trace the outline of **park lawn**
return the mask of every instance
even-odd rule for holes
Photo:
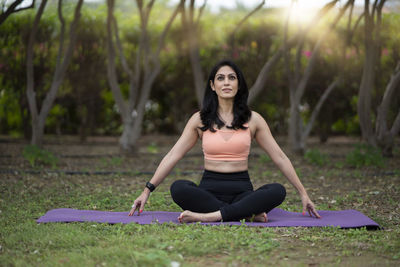
[[[360,266],[392,266],[400,264],[400,234],[399,223],[400,183],[398,158],[391,159],[382,167],[351,168],[341,164],[342,157],[335,157],[323,165],[314,165],[300,157],[290,156],[318,209],[328,209],[333,210],[354,208],[362,212],[383,226],[383,230],[369,232],[365,229],[311,228],[264,228],[240,226],[226,226],[178,225],[169,224],[157,225],[118,224],[114,225],[91,223],[60,223],[38,224],[34,221],[50,209],[62,208],[91,209],[113,211],[128,211],[135,197],[141,192],[144,182],[150,178],[144,174],[75,175],[46,172],[46,167],[35,167],[38,173],[22,172],[1,174],[0,189],[0,266],[7,266],[170,266],[174,262],[184,266],[307,266],[312,265],[335,266],[343,265]],[[292,211],[301,211],[300,202],[296,193],[268,159],[256,156],[249,168],[255,187],[270,181],[283,183],[288,190],[287,198],[281,208]],[[181,171],[199,164],[202,160],[194,156],[177,168],[152,195],[145,209],[153,210],[180,211],[179,207],[173,202],[167,190],[174,179],[188,179],[198,182],[200,178],[199,172],[185,173]],[[143,159],[122,156],[118,159],[108,158],[90,158],[89,169],[104,170],[111,168],[108,162],[128,170],[137,164],[143,163]],[[59,168],[72,167],[65,158],[58,163]],[[17,169],[20,165],[27,171],[26,163],[20,164],[18,158],[12,168]]]

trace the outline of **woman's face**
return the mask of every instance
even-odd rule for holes
[[[215,76],[214,81],[210,81],[211,87],[213,91],[215,91],[219,98],[223,98],[227,99],[234,98],[238,90],[238,80],[237,75],[233,69],[229,66],[222,66],[217,72]]]

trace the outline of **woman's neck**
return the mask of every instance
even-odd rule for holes
[[[232,123],[233,117],[233,101],[231,100],[223,99],[219,99],[218,113],[220,117],[225,123],[229,125]]]
[[[219,99],[218,108],[219,115],[220,114],[225,114],[223,115],[233,114],[233,100],[221,99]]]

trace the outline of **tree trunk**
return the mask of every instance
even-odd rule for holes
[[[305,150],[305,143],[303,139],[301,138],[302,134],[302,120],[300,115],[299,104],[297,104],[297,105],[293,103],[290,107],[289,129],[289,142],[291,150],[295,153],[300,155],[304,154]]]
[[[254,102],[257,97],[263,90],[267,80],[272,70],[279,61],[283,54],[283,49],[279,49],[264,65],[260,72],[259,73],[255,82],[251,88],[250,87],[249,92],[248,103],[250,104]]]
[[[373,127],[371,112],[371,96],[375,83],[375,69],[380,62],[378,58],[380,39],[381,13],[385,0],[376,0],[370,10],[370,0],[365,0],[364,9],[364,35],[365,55],[365,59],[363,68],[363,72],[360,85],[358,97],[357,111],[359,118],[360,127],[363,139],[373,146],[377,146],[377,142]]]
[[[308,138],[310,134],[316,119],[323,105],[330,94],[336,87],[340,80],[340,78],[336,78],[328,87],[318,101],[317,105],[315,106],[310,118],[310,119],[305,129],[302,133],[301,140],[302,138],[302,143],[305,144],[305,143]],[[321,141],[323,141],[323,138],[321,138]]]
[[[42,146],[43,141],[45,122],[56,97],[58,90],[62,83],[68,66],[71,60],[76,37],[75,31],[80,17],[80,11],[82,6],[83,0],[80,0],[76,6],[73,20],[71,24],[69,36],[70,38],[67,50],[63,56],[64,50],[64,26],[65,28],[64,20],[62,16],[62,7],[61,0],[59,0],[58,7],[58,13],[61,24],[60,42],[57,57],[55,70],[50,88],[46,95],[39,113],[38,110],[34,88],[33,48],[38,27],[40,20],[48,0],[43,0],[40,6],[34,21],[29,37],[27,52],[27,94],[32,121],[32,136],[31,143],[35,145]]]
[[[123,132],[119,140],[120,147],[124,151],[130,153],[135,151],[135,145],[141,134],[143,120],[145,113],[145,106],[148,101],[152,87],[156,78],[161,70],[159,58],[162,47],[164,46],[166,35],[170,28],[172,23],[182,7],[184,2],[183,0],[180,3],[174,11],[159,38],[158,45],[155,51],[151,51],[151,45],[147,30],[150,13],[155,1],[149,1],[145,7],[143,1],[136,0],[140,17],[140,26],[141,32],[139,40],[139,47],[136,53],[134,71],[131,70],[124,55],[122,46],[119,37],[117,21],[113,15],[115,0],[107,0],[108,9],[107,18],[107,48],[108,60],[107,69],[108,81],[110,86],[117,106],[118,106],[123,122]],[[114,37],[123,69],[128,75],[130,88],[129,91],[128,100],[125,100],[122,94],[120,86],[118,82],[115,60],[116,55],[114,43]]]
[[[33,55],[33,48],[38,27],[39,23],[45,7],[47,3],[47,0],[43,0],[40,5],[35,17],[29,37],[27,49],[27,96],[31,118],[32,129],[31,144],[41,145],[43,134],[43,132],[40,132],[38,111],[36,99],[36,94],[34,90],[34,78]]]
[[[398,130],[396,130],[396,126],[398,118],[400,118],[400,111],[393,124],[392,129],[389,129],[387,120],[387,116],[391,102],[398,90],[400,83],[400,62],[398,62],[397,66],[387,86],[381,103],[377,110],[376,131],[376,137],[378,146],[382,149],[383,155],[387,157],[392,157],[393,155],[392,148],[393,150],[395,136],[398,134]]]
[[[133,142],[132,144],[131,139],[131,135],[134,130],[133,121],[129,122],[124,122],[123,125],[123,132],[119,140],[119,143],[122,150],[129,153],[134,152],[134,147],[135,143]]]
[[[332,82],[331,84],[321,97],[313,111],[310,121],[305,130],[303,128],[303,121],[300,112],[300,104],[318,57],[321,45],[325,38],[335,27],[344,14],[348,7],[353,3],[349,0],[336,16],[334,20],[327,30],[325,30],[323,34],[320,35],[313,49],[311,57],[302,75],[301,74],[301,66],[300,62],[302,50],[304,44],[305,38],[300,38],[297,47],[297,55],[293,74],[290,68],[289,59],[289,53],[286,35],[287,31],[288,23],[285,24],[285,30],[284,47],[286,51],[284,51],[285,55],[286,70],[288,74],[288,78],[290,85],[290,108],[289,131],[289,143],[292,151],[299,154],[304,154],[306,146],[306,141],[310,133],[315,120],[323,104],[330,93],[336,86],[336,81]]]
[[[39,146],[39,147],[43,145],[44,127],[45,124],[43,119],[40,119],[38,118],[35,123],[32,120],[32,131],[31,144]]]
[[[373,87],[375,79],[375,71],[374,69],[376,64],[375,59],[374,52],[369,44],[366,48],[366,52],[364,65],[363,70],[362,77],[359,90],[358,99],[357,109],[359,120],[361,130],[363,139],[367,141],[370,144],[376,146],[376,141],[373,130],[372,126],[371,113],[371,94]]]

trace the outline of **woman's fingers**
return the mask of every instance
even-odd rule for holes
[[[133,203],[131,211],[129,212],[128,216],[132,216],[134,213],[136,209],[136,206],[138,205],[134,204]]]
[[[140,203],[140,206],[138,214],[139,215],[143,212],[145,204],[144,200],[143,202]]]
[[[132,204],[132,208],[128,215],[129,216],[135,215],[134,214],[134,213],[137,209],[139,205],[137,205],[139,204],[135,201],[133,205]]]
[[[321,218],[321,217],[318,213],[313,204],[312,205],[311,203],[307,205],[307,210],[310,216],[311,216],[311,218],[313,213],[316,218]]]
[[[134,214],[135,210],[136,209],[132,208],[128,215],[128,216],[132,216]]]
[[[313,206],[312,209],[313,210],[311,210],[314,215],[318,218],[322,218],[321,217],[317,211]]]

